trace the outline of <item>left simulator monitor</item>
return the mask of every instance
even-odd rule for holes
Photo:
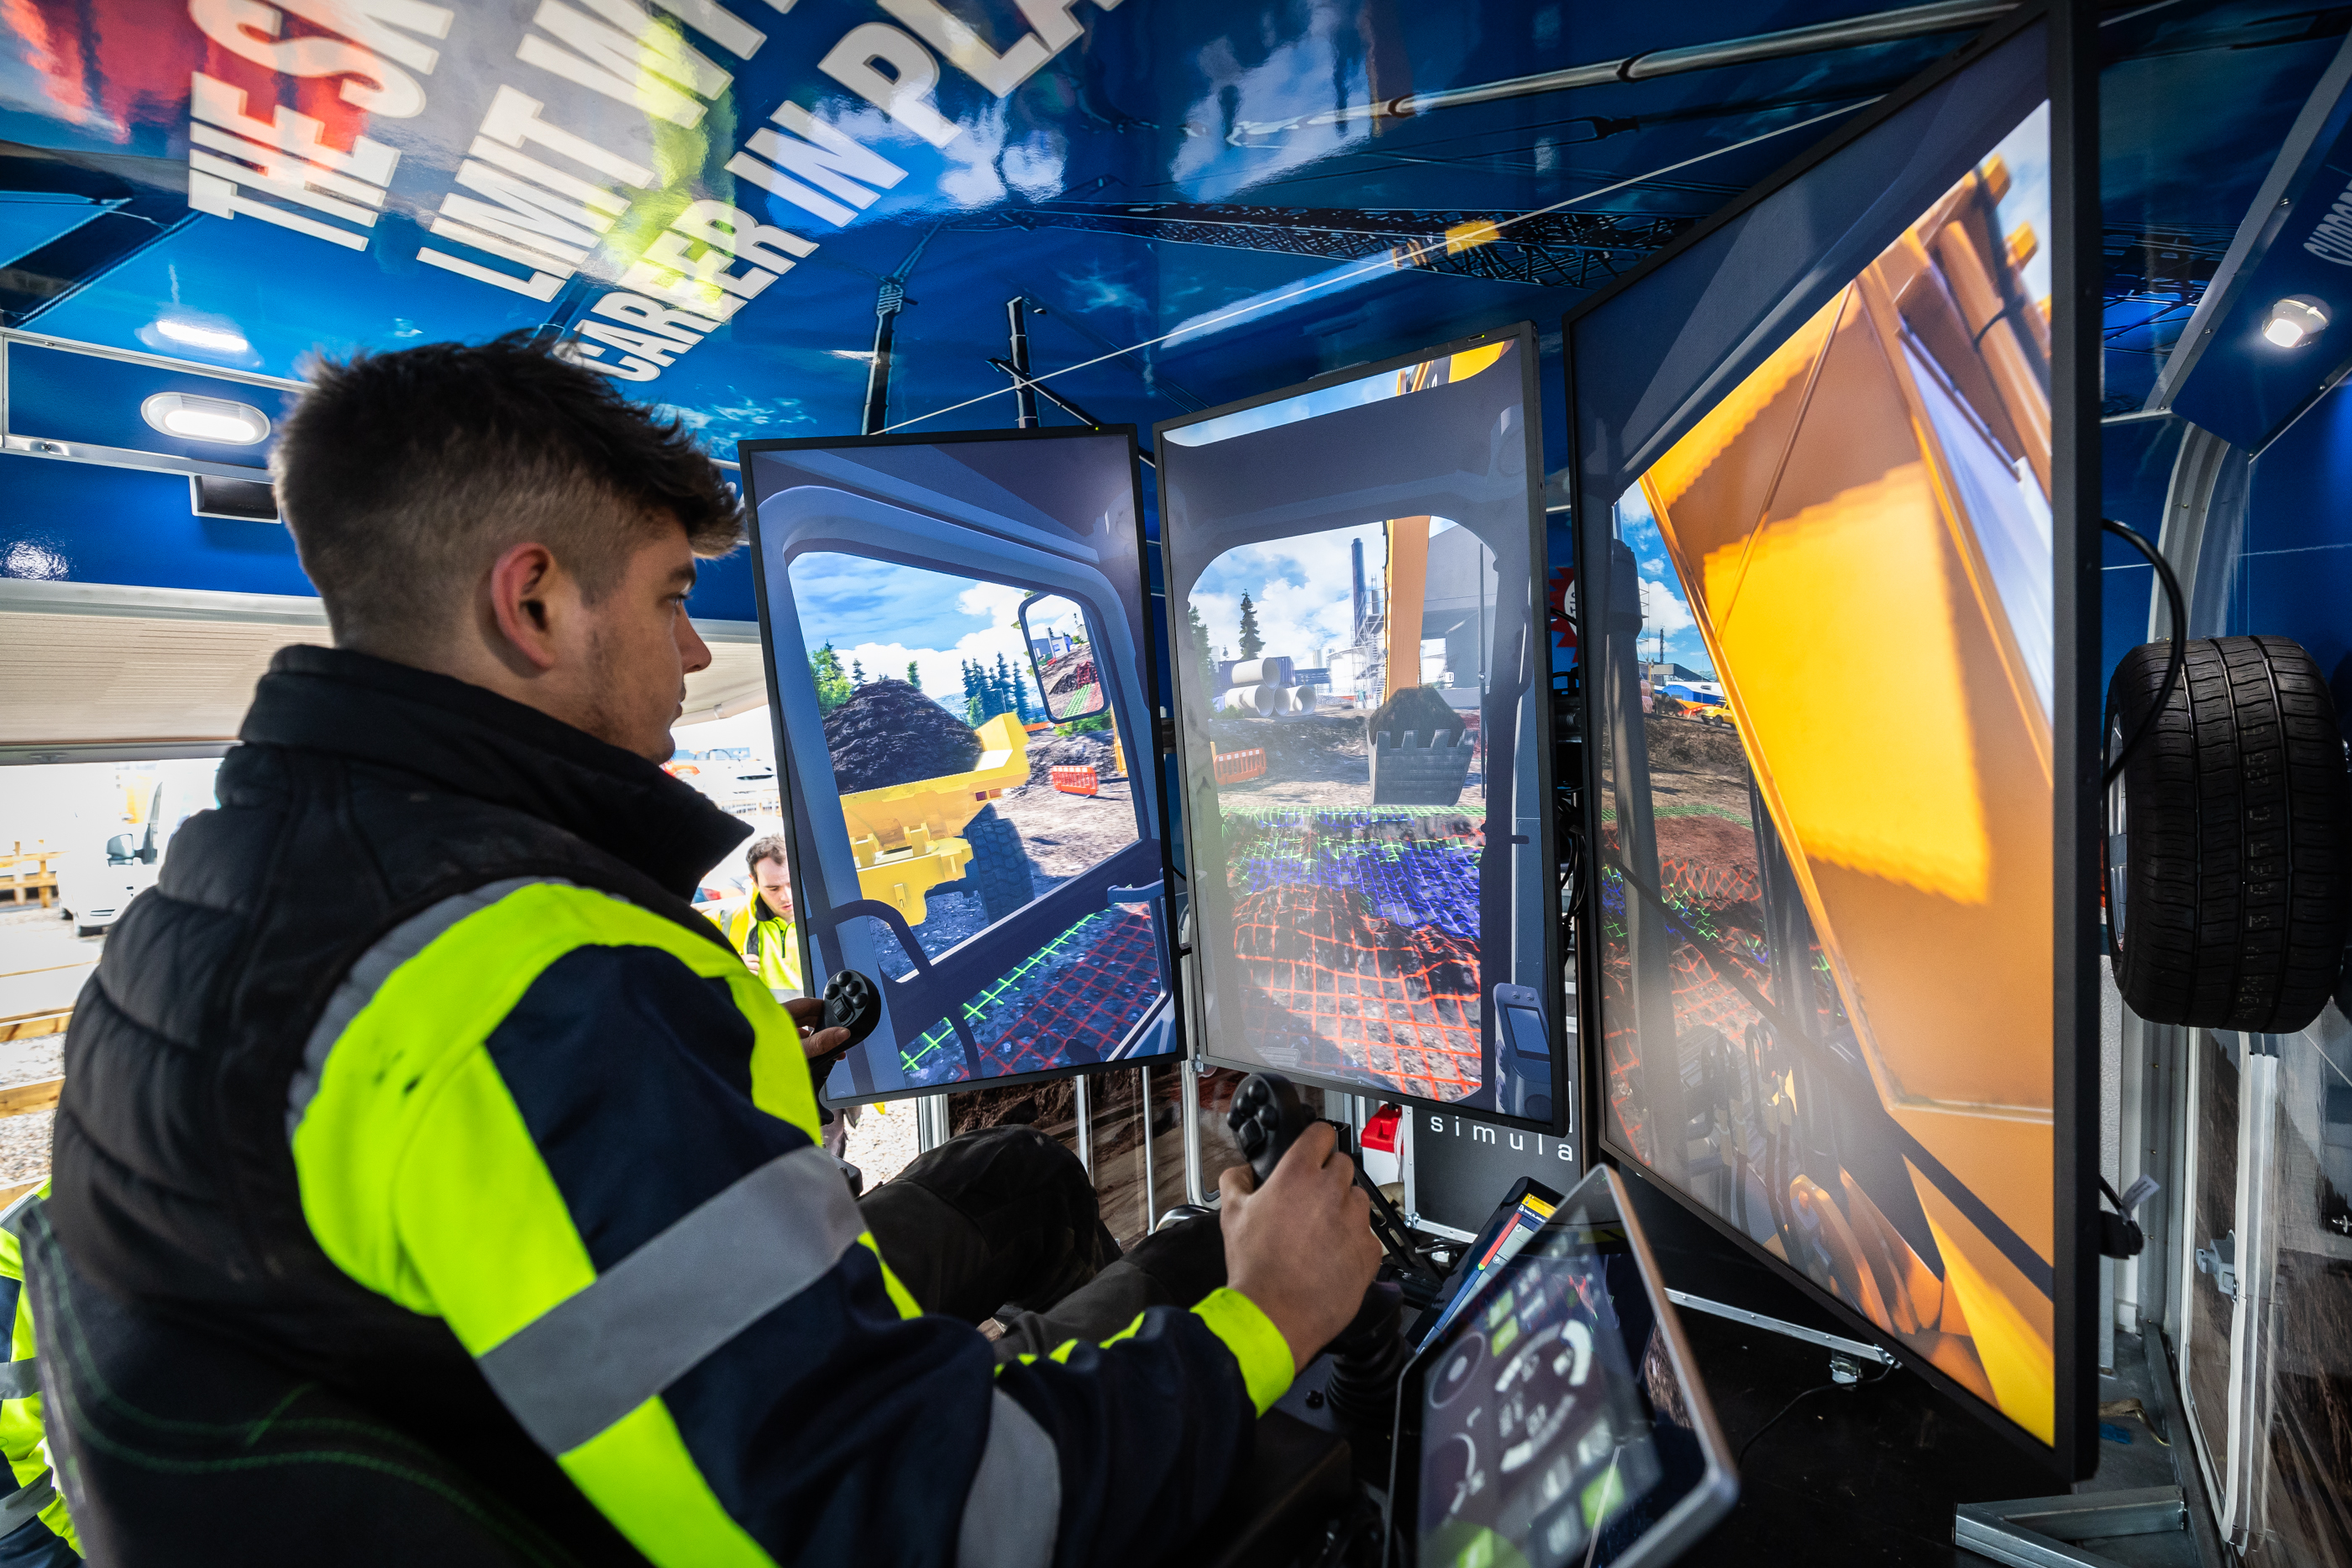
[[[1160,805],[1152,780],[1149,653],[1133,434],[1112,428],[745,443],[741,450],[796,900],[812,981],[846,967],[876,978],[884,995],[884,1022],[833,1067],[824,1090],[835,1105],[1169,1056],[1179,1048],[1169,988]]]
[[[1157,427],[1157,453],[1203,1051],[1210,1061],[1247,1071],[1268,1068],[1323,1088],[1437,1105],[1549,1133],[1565,1118],[1558,896],[1550,847],[1547,685],[1538,671],[1541,455],[1532,434],[1534,337],[1525,326],[1468,338]]]

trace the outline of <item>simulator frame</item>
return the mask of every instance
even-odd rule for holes
[[[2095,1469],[2097,1076],[2097,398],[2095,13],[2062,4],[1999,24],[1563,320],[1590,775],[1583,816],[1592,867],[1578,914],[1586,1065],[1583,1109],[1601,1147],[2063,1475]],[[1834,738],[1794,725],[1810,665],[1761,659],[1775,590],[1830,609],[1884,578],[1830,582],[1821,570],[1888,547],[1896,517],[1942,519],[1916,537],[1913,580],[1953,580],[1946,709],[1909,695],[1877,703],[1891,747],[1947,804],[1969,789],[1978,828],[1941,845],[1881,800],[1829,811],[1828,773],[1801,756]],[[1692,745],[1738,755],[1752,854],[1708,853],[1709,831],[1683,833],[1689,855],[1663,854],[1641,655],[1654,580],[1691,618],[1729,698],[1723,724],[1690,727]],[[1886,453],[1908,441],[1927,487],[1893,498],[1864,459],[1804,476],[1819,499],[1785,520],[1777,501],[1815,398],[1866,418],[1871,400],[1822,385],[1866,362],[1881,382]],[[1988,154],[2047,113],[2047,315],[2016,300],[2028,238],[1988,226],[2009,172]],[[1866,882],[1970,933],[1925,968],[1853,901]],[[1975,1037],[1982,1061],[1963,1061],[1923,1019],[1959,1000],[2046,987],[2046,1005],[2021,998],[2016,1028]],[[2012,551],[2037,490],[2046,497],[2044,584]],[[1618,533],[1628,500],[1659,530],[1664,559],[1640,559]],[[1927,317],[1948,294],[1969,326],[1955,343]],[[1983,486],[1990,452],[2017,473],[2016,496]],[[2039,622],[2049,632],[2046,661],[2013,632]],[[1747,663],[1724,622],[1741,594]],[[2046,1075],[2023,1071],[2047,1030]]]
[[[884,1022],[834,1066],[822,1087],[827,1103],[843,1106],[957,1088],[1015,1085],[1159,1061],[1178,1052],[1181,1037],[1171,984],[1162,794],[1150,716],[1156,710],[1140,490],[1132,425],[752,441],[740,444],[757,600],[785,800],[790,868],[811,979],[849,967],[875,978],[884,996]],[[996,592],[1011,622],[999,628],[1020,705],[970,726],[972,766],[843,790],[813,657],[832,652],[807,633],[795,566],[844,559],[870,563],[875,574],[908,573]],[[1031,806],[1103,816],[1112,838],[1122,800],[1133,812],[1132,837],[1079,868],[1042,869],[1004,811],[1008,791],[1038,791]],[[1051,456],[1086,441],[1117,446],[1117,500],[1087,530],[1038,500],[1058,471]],[[1110,727],[1110,757],[1126,759],[1124,787],[1092,769],[1084,797],[1041,783],[1030,753],[1055,737],[1056,716]],[[1084,628],[1095,676],[1082,704],[1055,704],[1046,695],[1052,663],[1030,644],[1027,613],[1048,597]],[[961,736],[947,707],[884,671],[850,696],[896,686],[896,699]],[[959,896],[986,911],[929,943],[920,935],[942,896]],[[1024,444],[1034,454],[1026,463],[950,464],[957,450],[999,452]],[[1032,681],[1044,719],[1023,723]],[[861,454],[908,453],[898,464],[858,462]]]

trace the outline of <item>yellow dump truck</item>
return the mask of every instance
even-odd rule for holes
[[[1004,713],[987,721],[976,730],[983,748],[975,769],[845,795],[840,798],[864,897],[893,905],[912,927],[927,919],[927,894],[936,886],[962,879],[974,851],[962,834],[971,820],[1005,789],[1028,783],[1027,733],[1015,716]]]

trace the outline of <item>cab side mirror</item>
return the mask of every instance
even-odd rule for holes
[[[1106,713],[1108,706],[1089,624],[1081,605],[1060,594],[1032,594],[1020,604],[1019,620],[1034,676],[1049,717],[1057,724]]]
[[[131,836],[128,834],[117,834],[108,840],[105,848],[109,865],[120,865],[134,863],[139,857]]]

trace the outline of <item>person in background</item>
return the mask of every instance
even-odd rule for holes
[[[7,1460],[16,1486],[0,1500],[0,1568],[77,1568],[82,1561],[66,1499],[55,1484],[43,1418],[30,1295],[24,1289],[22,1247],[12,1223],[29,1204],[47,1197],[51,1185],[46,1180],[0,1215],[0,1311],[10,1326],[7,1360],[0,1367],[0,1455]]]
[[[741,954],[749,969],[779,996],[799,996],[806,993],[792,893],[788,877],[785,842],[780,835],[765,835],[754,841],[746,852],[746,862],[754,887],[745,904],[730,918],[725,927],[730,946]]]

